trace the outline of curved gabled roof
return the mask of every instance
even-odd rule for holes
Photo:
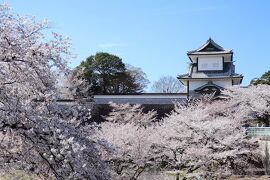
[[[208,83],[194,90],[196,92],[202,91],[203,89],[208,88],[216,88],[221,90],[225,89],[222,87],[217,85],[210,81]]]
[[[207,41],[207,42],[197,49],[192,51],[188,51],[187,55],[192,55],[209,54],[228,54],[233,53],[232,50],[227,50],[222,47],[216,43],[210,38]]]

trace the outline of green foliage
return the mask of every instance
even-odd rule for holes
[[[86,80],[88,86],[88,91],[97,94],[119,94],[138,93],[142,92],[146,85],[148,81],[145,74],[139,69],[133,68],[128,69],[126,65],[122,61],[122,59],[117,56],[107,53],[103,52],[99,52],[89,57],[81,63],[79,67],[74,71],[75,73],[74,77],[80,79],[80,78]],[[82,74],[77,73],[80,69],[84,69]]]
[[[251,80],[250,84],[252,85],[265,84],[270,85],[270,71],[265,72],[260,78],[255,78],[252,80]]]

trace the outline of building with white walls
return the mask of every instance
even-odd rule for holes
[[[233,50],[228,50],[223,48],[217,44],[210,38],[209,38],[206,43],[199,48],[195,50],[187,52],[187,55],[190,61],[189,68],[189,72],[186,74],[178,76],[178,78],[187,88],[187,98],[193,97],[197,97],[203,93],[210,93],[215,92],[213,93],[219,94],[221,90],[230,87],[241,84],[244,75],[238,74],[235,71],[235,67],[233,57]]]
[[[187,55],[190,61],[188,73],[177,77],[187,88],[187,92],[181,93],[150,93],[128,94],[116,94],[94,95],[93,98],[93,108],[92,115],[96,121],[102,121],[102,117],[110,112],[109,102],[121,104],[129,103],[130,104],[141,104],[145,109],[147,111],[154,109],[158,112],[160,118],[174,109],[174,103],[179,102],[184,102],[191,97],[195,98],[204,93],[213,93],[219,94],[221,90],[234,86],[240,85],[244,76],[235,72],[235,67],[233,57],[233,51],[224,49],[209,38],[206,43],[199,48],[193,51],[189,51]],[[63,103],[71,103],[73,100],[68,101],[66,99]]]

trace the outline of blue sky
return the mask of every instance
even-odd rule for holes
[[[210,37],[223,47],[234,50],[234,58],[236,66],[236,71],[245,75],[243,85],[247,85],[252,78],[257,77],[270,69],[270,60],[268,53],[270,50],[270,1],[266,0],[255,1],[247,0],[207,0],[203,1],[199,0],[188,0],[184,1],[176,0],[76,0],[48,0],[44,1],[40,0],[9,0],[7,1],[16,13],[34,15],[39,19],[49,18],[53,30],[71,38],[73,43],[72,50],[78,57],[69,65],[74,67],[87,57],[99,51],[108,52],[120,56],[124,62],[142,68],[151,82],[158,80],[160,76],[167,75],[176,76],[187,72],[187,62],[189,62],[185,52],[198,48]]]

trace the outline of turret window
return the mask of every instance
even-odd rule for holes
[[[198,71],[219,71],[223,70],[223,58],[219,56],[209,56],[205,57],[199,57],[198,60]]]
[[[217,63],[213,63],[213,68],[218,68],[219,66],[219,64]]]

